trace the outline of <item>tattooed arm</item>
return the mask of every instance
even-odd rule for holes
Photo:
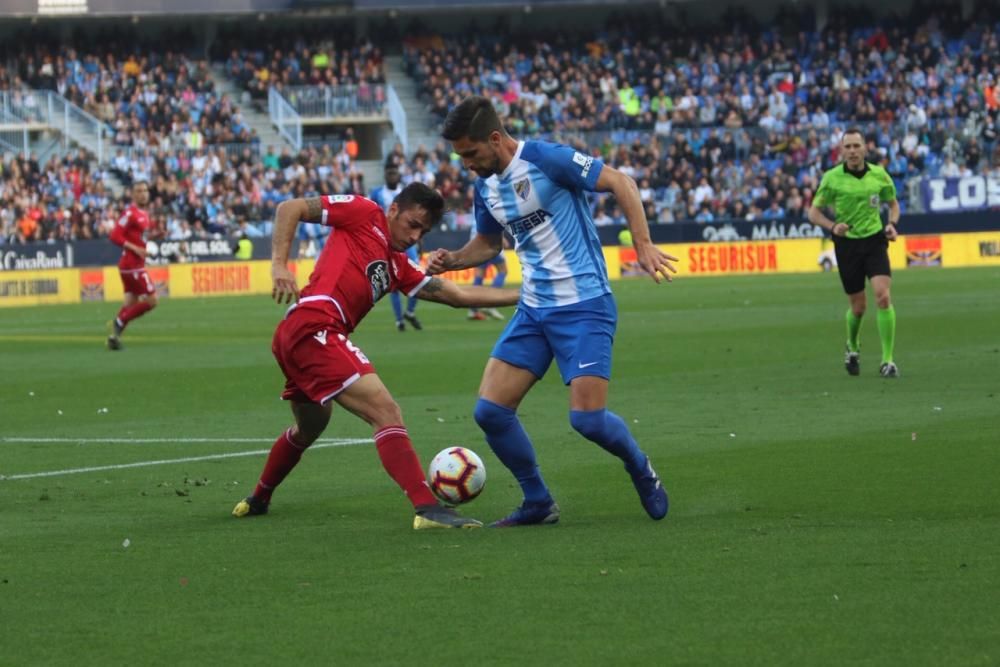
[[[272,238],[272,297],[279,303],[290,303],[298,299],[298,287],[294,276],[287,267],[291,244],[300,221],[319,222],[322,216],[322,203],[320,197],[289,199],[279,204],[276,212]]]
[[[518,290],[480,286],[465,285],[460,286],[449,280],[438,277],[431,277],[429,281],[417,292],[416,296],[422,299],[446,304],[457,308],[480,307],[495,307],[516,305],[519,300],[520,294]]]

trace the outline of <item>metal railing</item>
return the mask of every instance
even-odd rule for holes
[[[99,162],[103,164],[105,156],[105,142],[109,135],[109,130],[106,125],[90,114],[53,91],[43,90],[27,90],[0,94],[0,109],[5,117],[26,126],[37,124],[45,125],[60,132],[62,136],[64,147],[68,148],[70,142],[74,142],[93,153]]]
[[[338,86],[287,86],[282,88],[282,94],[296,111],[303,117],[313,117],[334,118],[348,116],[361,116],[384,115],[386,111],[387,88],[385,84],[350,84]]]
[[[3,101],[0,101],[0,152],[19,154],[23,155],[30,151],[30,144],[29,127],[20,117],[9,111]]]
[[[271,87],[268,92],[268,111],[272,122],[276,127],[279,133],[298,151],[302,148],[302,120],[300,115],[289,101],[275,88]]]
[[[405,153],[409,155],[408,138],[407,116],[404,108],[394,88],[390,84],[387,87],[387,104],[390,121],[397,140],[401,143]],[[382,153],[385,154],[384,148]]]

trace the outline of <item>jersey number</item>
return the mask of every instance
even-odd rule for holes
[[[350,341],[347,337],[342,334],[338,334],[339,339],[344,343],[348,350],[349,350],[364,364],[370,365],[370,361],[363,352]]]

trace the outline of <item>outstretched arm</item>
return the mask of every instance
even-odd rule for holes
[[[322,202],[320,197],[298,198],[284,201],[277,207],[272,236],[272,297],[279,303],[292,303],[298,299],[299,292],[295,277],[288,268],[288,261],[291,245],[300,221],[318,222],[322,216]]]
[[[437,277],[433,277],[415,294],[420,299],[442,303],[457,308],[480,307],[484,308],[516,305],[520,297],[519,291],[510,289],[468,285],[460,286],[449,280]]]
[[[652,243],[645,213],[636,183],[631,177],[605,164],[596,183],[596,190],[603,192],[612,192],[625,215],[632,238],[639,265],[659,284],[661,277],[669,282],[677,269],[673,263],[679,259],[662,251]]]
[[[457,270],[477,266],[496,256],[503,248],[503,234],[478,234],[462,248],[454,252],[441,249],[429,253],[426,270],[429,275],[435,275],[450,270]]]

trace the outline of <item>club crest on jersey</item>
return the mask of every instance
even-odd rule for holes
[[[369,264],[366,268],[366,274],[371,286],[373,302],[377,302],[389,289],[390,282],[389,269],[387,262],[384,260],[378,260]]]
[[[513,188],[518,197],[525,202],[530,194],[531,186],[530,179],[526,178],[514,183]]]

